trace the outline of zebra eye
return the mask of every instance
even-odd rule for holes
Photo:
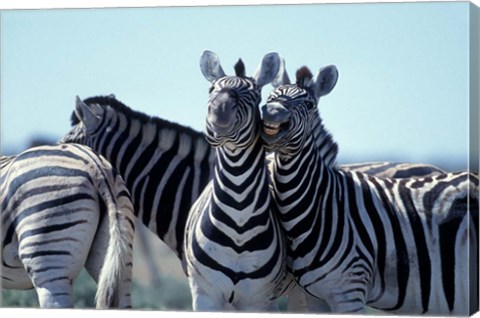
[[[314,104],[313,101],[309,100],[308,100],[306,101],[305,102],[306,106],[309,110],[310,109],[314,108]]]
[[[213,92],[212,91],[214,90],[214,88],[212,85],[209,89],[209,94]]]

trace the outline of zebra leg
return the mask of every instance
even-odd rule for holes
[[[19,244],[20,258],[27,272],[38,295],[39,303],[42,308],[66,308],[73,307],[74,303],[72,293],[72,282],[77,277],[84,265],[99,221],[95,218],[87,219],[53,226],[49,225],[41,227],[36,231],[31,230],[32,225],[27,222],[20,224],[17,228],[17,237],[21,238]],[[50,223],[58,220],[49,219]],[[84,214],[79,213],[83,218]]]
[[[288,300],[287,311],[292,312],[305,312],[326,313],[331,312],[330,308],[327,303],[323,300],[319,298],[314,297],[309,294],[299,285],[296,282],[288,293]]]
[[[39,302],[41,308],[70,308],[74,306],[72,282],[78,276],[85,261],[90,242],[86,241],[85,246],[79,241],[74,242],[81,246],[71,245],[66,240],[58,239],[58,242],[64,241],[65,250],[57,251],[53,247],[49,250],[33,251],[29,253],[30,249],[27,245],[32,245],[32,243],[28,244],[21,243],[21,249],[26,252],[21,254],[22,261],[31,279],[37,294]],[[48,237],[38,236],[38,242],[48,242]],[[87,228],[84,232],[88,232]]]
[[[191,292],[192,296],[192,307],[194,311],[220,311],[224,309],[224,304],[222,299],[213,295],[211,290],[207,291],[199,285],[197,281],[191,276],[188,277]]]
[[[215,299],[207,294],[206,292],[200,289],[196,289],[195,291],[192,291],[192,307],[194,311],[206,311],[204,312],[213,311],[220,311],[224,309],[222,304],[218,301],[215,301]]]
[[[365,291],[361,288],[352,288],[342,291],[340,286],[340,291],[334,291],[327,300],[328,305],[331,309],[333,313],[343,313],[360,314],[364,314],[366,301],[365,298]]]
[[[73,308],[74,304],[72,282],[68,277],[62,277],[50,280],[41,283],[35,287],[39,302],[41,308]]]

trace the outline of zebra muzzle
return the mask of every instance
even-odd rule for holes
[[[283,129],[284,131],[288,130],[291,115],[289,110],[279,102],[272,101],[261,107],[263,126],[263,134],[268,137],[277,136]]]
[[[280,124],[275,124],[263,122],[263,132],[267,135],[272,136],[278,134],[278,133],[280,130]]]

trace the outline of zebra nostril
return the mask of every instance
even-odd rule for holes
[[[235,109],[237,105],[237,101],[235,97],[228,91],[222,91],[215,95],[211,100],[208,106],[208,120],[213,127],[217,127],[213,130],[219,130],[216,132],[224,131],[227,127],[231,127],[235,120]]]
[[[272,122],[276,122],[281,123],[289,120],[290,116],[290,111],[284,106],[281,103],[277,102],[271,102],[264,105],[261,110],[262,115],[262,119],[267,120]]]

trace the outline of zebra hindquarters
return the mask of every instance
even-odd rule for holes
[[[19,242],[19,256],[28,274],[37,293],[40,306],[44,308],[64,308],[73,307],[72,282],[79,274],[85,262],[98,225],[99,218],[98,213],[98,203],[94,194],[86,192],[81,194],[75,193],[65,194],[60,202],[45,201],[37,204],[24,200],[20,209],[24,213],[29,213],[30,217],[22,219],[16,227],[16,232]],[[68,192],[69,188],[63,191]]]

